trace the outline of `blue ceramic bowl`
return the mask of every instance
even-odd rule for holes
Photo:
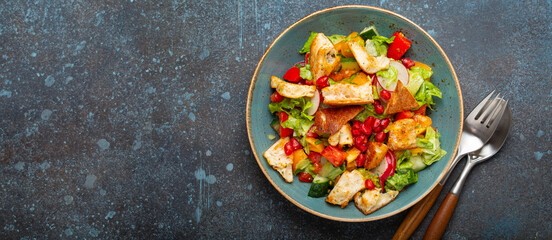
[[[323,10],[313,13],[293,24],[280,34],[269,47],[258,64],[249,89],[246,114],[248,135],[253,152],[259,166],[267,178],[278,191],[290,201],[307,212],[332,220],[353,222],[377,220],[394,215],[410,207],[420,200],[434,188],[449,167],[456,151],[463,123],[463,105],[460,87],[454,70],[448,58],[436,41],[425,31],[416,24],[402,16],[387,10],[366,6],[341,6]],[[402,31],[412,42],[412,46],[405,56],[431,66],[433,71],[432,81],[443,93],[443,99],[435,98],[436,106],[434,111],[430,113],[434,125],[441,134],[441,147],[448,152],[445,157],[419,173],[419,181],[400,193],[394,201],[377,211],[367,216],[360,212],[351,202],[345,209],[326,203],[324,198],[312,198],[307,196],[310,184],[300,182],[296,176],[292,184],[286,183],[277,171],[273,170],[262,155],[276,140],[269,140],[268,134],[276,134],[269,125],[273,118],[268,109],[271,94],[274,90],[270,86],[270,77],[274,75],[281,78],[289,67],[302,60],[305,56],[298,53],[311,31],[322,32],[328,35],[338,34],[347,35],[352,32],[357,32],[373,24],[381,35],[389,37],[396,31]]]

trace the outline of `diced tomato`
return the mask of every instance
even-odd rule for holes
[[[308,156],[309,159],[312,164],[313,162],[313,164],[318,162],[319,164],[321,161],[322,155],[319,153],[312,151],[311,150]]]
[[[294,150],[292,145],[291,142],[287,142],[284,146],[284,150],[286,155],[288,156],[292,154],[293,154]]]
[[[338,167],[342,165],[346,158],[346,155],[344,151],[337,147],[336,147],[329,145],[321,152],[321,155],[325,157],[333,166]]]
[[[282,125],[288,118],[289,117],[287,113],[283,111],[282,110],[279,114],[280,130],[280,137],[283,138],[289,136],[293,133],[293,129],[287,128],[282,127]]]
[[[300,172],[298,175],[299,180],[303,182],[310,183],[313,181],[313,178],[309,173],[305,172]]]
[[[397,60],[399,60],[406,52],[410,47],[411,45],[411,41],[406,38],[403,33],[399,32],[396,32],[396,33],[392,35],[395,37],[393,41],[389,46],[387,54],[387,57]]]
[[[271,102],[277,103],[282,102],[285,98],[276,91],[271,95],[270,100],[271,98]]]
[[[426,105],[422,105],[419,109],[415,110],[414,109],[414,114],[420,115],[424,115],[425,117],[426,113],[426,109],[427,107]]]
[[[395,121],[403,119],[412,118],[414,114],[414,113],[409,110],[407,110],[396,114],[395,117]]]
[[[375,189],[375,185],[371,179],[367,179],[365,182],[365,187],[370,190],[371,190]]]
[[[293,148],[293,150],[296,150],[301,149],[304,147],[301,144],[295,137],[291,137],[291,138],[290,142]]]
[[[322,167],[322,164],[320,162],[317,162],[313,163],[314,170],[312,171],[317,174],[320,172],[320,171]]]
[[[283,78],[288,81],[293,82],[298,82],[302,79],[300,76],[300,69],[295,66],[294,66],[288,70],[284,75]]]

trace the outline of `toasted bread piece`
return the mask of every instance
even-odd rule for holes
[[[401,119],[392,123],[388,126],[389,134],[387,146],[393,151],[410,149],[416,147],[416,127],[417,123],[412,119],[409,118],[405,119]]]
[[[329,137],[328,140],[329,144],[333,146],[337,146],[337,145],[341,146],[348,145],[352,145],[353,143],[353,138],[351,130],[351,126],[347,123],[345,123],[340,129],[339,131]]]
[[[362,192],[358,192],[354,197],[355,206],[362,212],[367,215],[383,207],[395,199],[399,192],[397,191],[389,191],[385,193],[381,193],[381,189],[376,189],[372,190],[365,190]]]
[[[276,89],[277,92],[281,95],[288,98],[314,97],[315,93],[317,87],[313,85],[303,85],[291,83],[278,78],[279,77],[271,76],[271,87]]]
[[[368,170],[372,169],[378,166],[385,157],[386,153],[387,155],[388,147],[384,143],[369,141],[368,143],[368,147],[366,153],[366,159],[364,167]]]
[[[343,125],[353,118],[364,109],[362,106],[344,106],[346,107],[333,108],[329,108],[321,109],[316,112],[314,120],[315,120],[315,132],[318,134],[324,134],[328,133],[331,135],[335,134]]]
[[[401,112],[419,107],[419,105],[414,97],[402,83],[401,81],[398,81],[395,89],[393,92],[385,110],[385,114],[392,114]]]
[[[292,170],[293,160],[292,155],[289,156],[285,154],[284,147],[285,144],[290,141],[289,137],[285,137],[280,139],[273,144],[270,148],[266,150],[263,154],[270,166],[281,174],[285,181],[289,183],[293,182],[293,175]]]
[[[339,180],[329,194],[326,199],[327,202],[332,204],[339,205],[343,208],[348,205],[349,201],[353,198],[355,194],[365,188],[364,179],[361,173],[357,169],[352,171],[347,171],[342,174]]]
[[[380,56],[375,58],[371,56],[367,53],[365,48],[355,41],[348,41],[347,43],[355,58],[363,71],[367,73],[372,74],[385,69],[389,69],[390,59],[385,56]]]
[[[339,66],[340,62],[340,58],[337,54],[337,51],[331,41],[322,33],[318,33],[313,40],[311,45],[310,52],[309,62],[311,66],[311,72],[313,76],[314,81],[323,76],[329,76],[332,72],[336,71]]]
[[[359,85],[355,84],[347,83],[340,83],[332,85],[333,86],[326,87],[321,90],[324,97],[323,103],[325,104],[337,106],[350,105],[359,105],[371,103],[373,102],[372,85],[370,81],[366,81],[365,83]]]

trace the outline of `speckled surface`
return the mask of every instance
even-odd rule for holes
[[[272,40],[289,25],[314,11],[337,5],[363,3],[392,10],[414,21],[431,34],[448,55],[458,75],[467,113],[491,90],[496,89],[509,97],[514,117],[512,132],[502,151],[492,160],[474,168],[466,183],[444,239],[552,239],[552,173],[552,113],[549,105],[552,101],[552,4],[549,0],[524,3],[516,1],[451,2],[365,1],[270,2],[222,1],[76,1],[8,1],[0,5],[0,238],[18,239],[49,238],[283,238],[391,238],[406,212],[377,222],[342,223],[326,220],[305,212],[282,197],[265,178],[250,152],[245,123],[245,106],[249,84],[256,64]],[[428,217],[412,237],[421,238],[430,221]],[[448,181],[438,201],[440,202],[454,181]],[[461,172],[455,171],[451,180]]]

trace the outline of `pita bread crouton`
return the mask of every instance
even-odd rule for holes
[[[313,40],[311,45],[310,52],[309,62],[311,66],[311,70],[313,77],[314,81],[323,76],[328,76],[338,68],[340,63],[340,58],[337,54],[337,51],[331,41],[322,33],[318,33]]]
[[[284,145],[290,141],[290,137],[286,137],[280,139],[273,144],[270,148],[266,150],[263,154],[270,166],[272,166],[274,170],[278,171],[282,176],[286,182],[291,183],[293,179],[292,167],[293,163],[292,155],[289,156],[285,154]]]
[[[389,130],[388,142],[387,144],[389,148],[393,151],[411,149],[416,147],[416,128],[417,122],[409,117],[405,119],[401,119],[394,122],[387,127],[387,130]]]
[[[413,109],[419,107],[419,105],[414,97],[402,83],[401,81],[398,81],[395,89],[391,96],[386,108],[385,114],[393,114]]]
[[[350,83],[340,83],[332,85],[321,90],[324,97],[323,103],[325,104],[337,106],[346,105],[359,105],[371,103],[373,102],[372,86],[371,81],[368,81],[368,76],[364,73],[360,72]]]
[[[384,143],[369,141],[368,146],[366,153],[366,159],[364,167],[368,170],[372,169],[378,166],[385,157],[387,153],[388,149],[387,145],[384,144]]]
[[[271,87],[276,89],[277,92],[281,95],[288,98],[314,97],[316,89],[316,86],[312,85],[303,85],[291,83],[278,78],[279,77],[271,76]]]
[[[344,106],[346,107],[332,108],[327,108],[318,110],[315,115],[315,121],[314,125],[316,130],[314,131],[318,134],[324,134],[328,133],[332,135],[339,131],[343,125],[353,118],[364,109],[362,106]]]
[[[367,215],[383,207],[395,199],[399,192],[392,190],[382,194],[380,189],[374,189],[372,190],[366,190],[362,192],[358,192],[354,197],[355,206],[362,212]]]
[[[360,45],[357,41],[348,41],[347,43],[350,49],[362,70],[367,73],[372,74],[385,69],[389,69],[390,59],[385,56],[380,56],[375,58],[369,55],[366,51],[365,47]]]
[[[365,181],[363,176],[357,169],[352,171],[347,171],[342,174],[335,186],[330,192],[326,199],[327,202],[332,204],[339,205],[343,208],[348,205],[349,201],[354,197],[356,193],[364,189],[365,187]]]

